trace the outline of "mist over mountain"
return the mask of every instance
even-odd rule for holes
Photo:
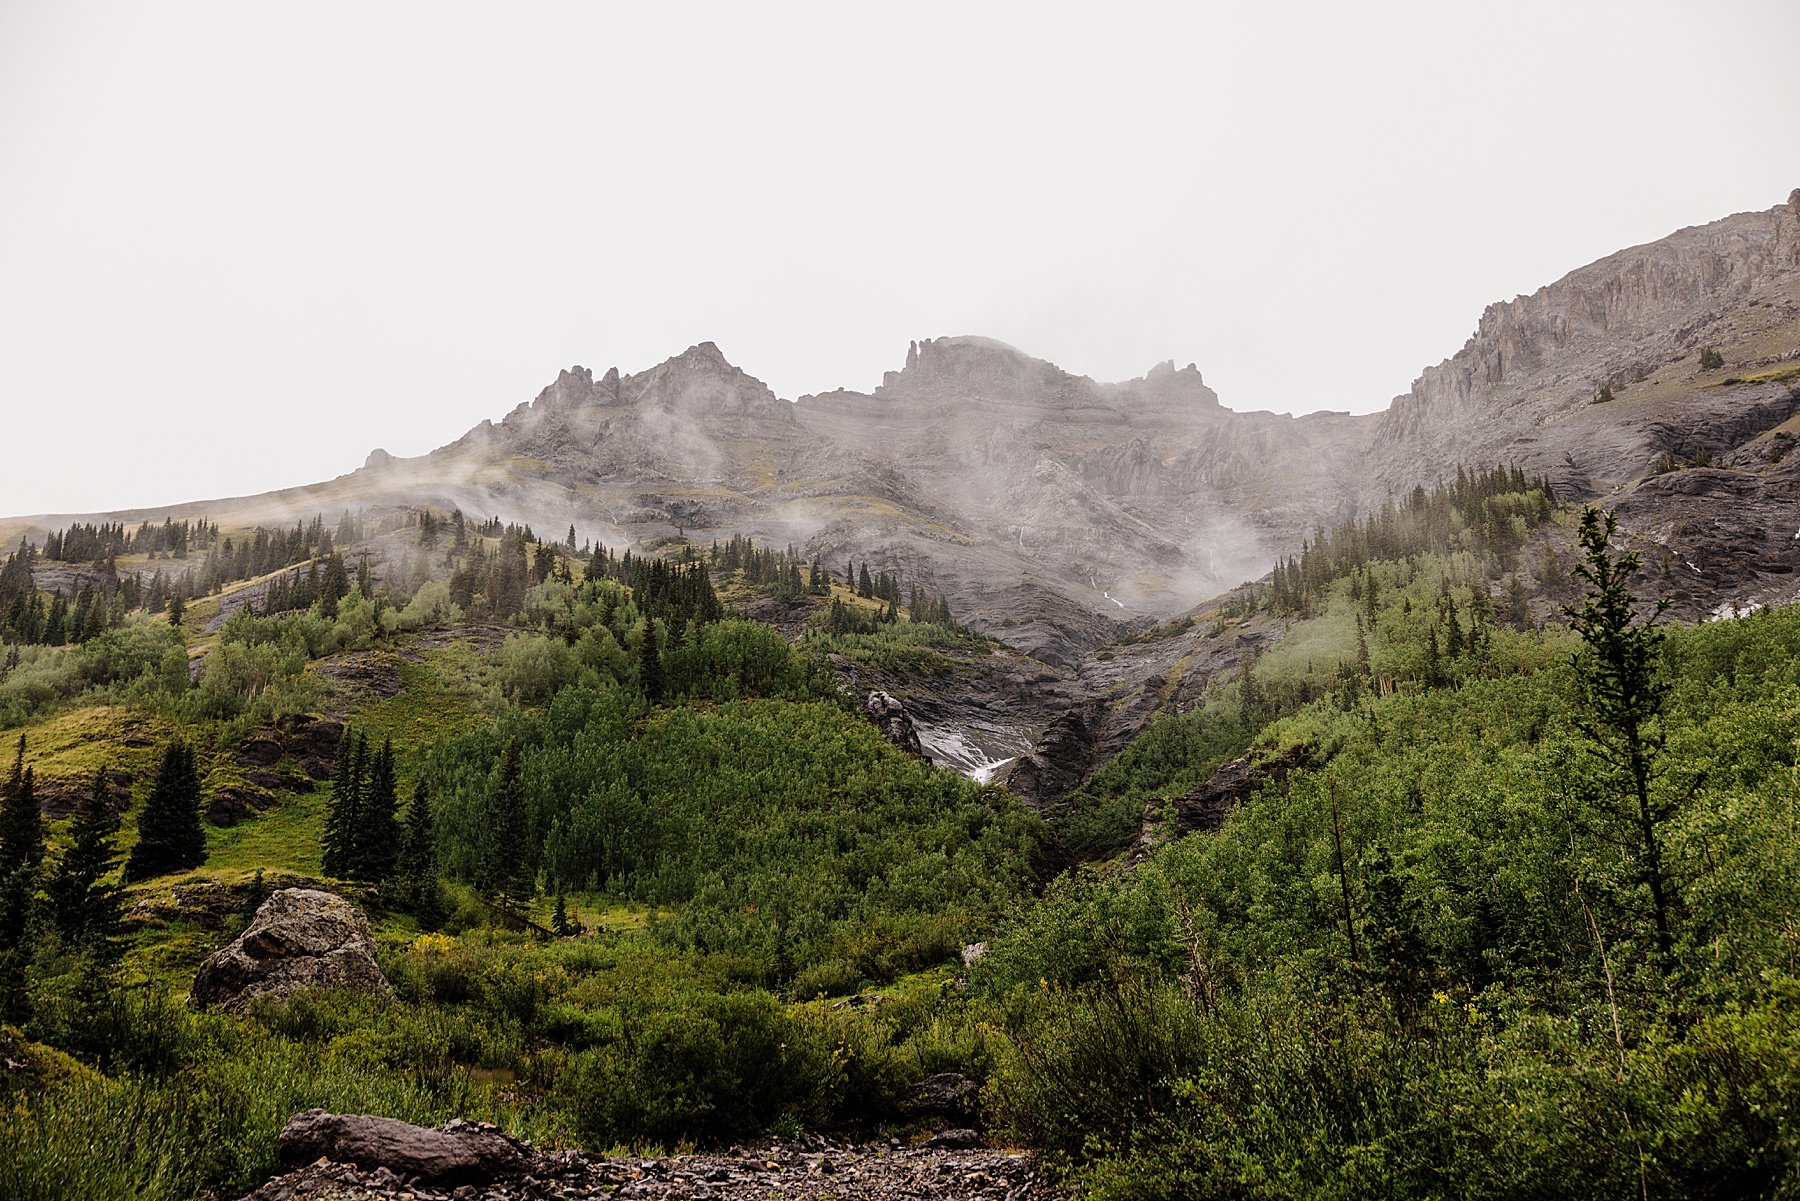
[[[1782,206],[1727,218],[1614,254],[1523,297],[1489,306],[1468,343],[1377,414],[1233,412],[1206,384],[1198,366],[1161,363],[1128,382],[1095,382],[981,336],[922,338],[869,393],[842,390],[785,401],[706,341],[638,373],[566,369],[534,399],[427,455],[401,460],[376,450],[362,469],[316,486],[105,517],[207,516],[226,523],[286,520],[366,505],[429,506],[532,523],[620,548],[680,533],[696,543],[746,534],[834,565],[853,555],[949,598],[961,620],[1026,652],[1065,666],[1137,620],[1167,617],[1260,574],[1319,529],[1475,465],[1508,463],[1549,479],[1562,499],[1604,498],[1656,555],[1688,609],[1768,598],[1788,583],[1797,559],[1781,513],[1799,497],[1792,448],[1800,355],[1800,192]],[[0,522],[9,542],[68,522],[60,516]],[[1297,403],[1318,382],[1294,379]]]

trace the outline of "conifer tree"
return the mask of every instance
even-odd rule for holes
[[[873,581],[865,559],[858,576],[856,584],[856,592],[861,597],[870,599],[873,595]]]
[[[416,783],[407,816],[405,836],[400,865],[405,893],[422,930],[436,929],[443,921],[443,905],[437,870],[435,822],[427,782],[421,777]]]
[[[400,844],[400,828],[397,816],[397,779],[391,741],[386,741],[370,760],[366,784],[362,791],[362,802],[352,834],[351,875],[355,878],[375,883],[394,876]]]
[[[1670,606],[1667,598],[1655,601],[1640,620],[1630,582],[1642,565],[1634,551],[1614,558],[1609,547],[1618,523],[1615,514],[1584,506],[1578,534],[1584,557],[1573,573],[1588,585],[1581,606],[1564,608],[1571,627],[1585,643],[1574,663],[1586,696],[1589,718],[1578,723],[1596,757],[1624,777],[1626,796],[1623,803],[1604,807],[1628,833],[1622,840],[1633,853],[1641,882],[1649,896],[1656,943],[1665,965],[1672,950],[1677,899],[1667,874],[1661,829],[1674,812],[1674,802],[1652,796],[1651,788],[1664,739],[1657,725],[1668,690],[1658,671],[1657,656],[1664,634],[1653,622]]]
[[[118,862],[113,840],[117,824],[104,768],[99,769],[73,816],[69,830],[70,846],[62,857],[47,890],[56,927],[66,945],[85,947],[104,960],[111,960],[117,944],[112,939],[122,918],[121,887],[101,880]]]
[[[23,1021],[29,1011],[27,972],[34,951],[38,878],[43,852],[42,828],[33,787],[33,771],[23,763],[25,743],[21,736],[17,759],[0,798],[0,1021]]]
[[[134,881],[200,866],[206,859],[205,838],[200,815],[200,784],[193,750],[178,737],[165,748],[154,784],[138,822],[138,839],[125,866],[125,880]]]
[[[517,738],[510,742],[502,760],[496,783],[488,801],[478,883],[480,888],[504,908],[508,902],[528,893],[531,874],[527,858],[527,816],[522,771],[522,747]]]
[[[358,827],[360,823],[366,777],[364,759],[365,741],[362,735],[347,726],[341,736],[334,764],[331,797],[327,808],[323,841],[323,867],[326,874],[338,878],[349,878],[355,866]]]
[[[665,686],[665,680],[657,640],[654,620],[646,619],[643,638],[640,646],[639,667],[639,685],[645,697],[653,702],[662,698]]]
[[[1509,584],[1507,604],[1507,620],[1514,629],[1524,631],[1530,624],[1529,600],[1522,580],[1515,574]]]
[[[558,937],[567,937],[572,933],[567,914],[566,901],[563,892],[559,886],[556,894],[554,912],[552,920],[552,929]]]
[[[22,734],[18,741],[15,762],[0,798],[0,874],[24,867],[36,870],[43,858],[44,846],[42,819],[36,799],[32,770],[25,765],[26,739]]]

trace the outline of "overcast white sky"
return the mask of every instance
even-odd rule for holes
[[[980,332],[1101,379],[1130,378],[1164,358],[1195,362],[1232,408],[1374,410],[1463,343],[1483,309],[1614,250],[1736,211],[1773,206],[1800,184],[1800,3],[1791,0],[1123,5],[779,5],[177,3],[0,0],[0,513],[105,509],[266,490],[350,471],[373,446],[416,455],[529,398],[567,364],[640,370],[705,339],[782,395],[876,384],[915,337]]]

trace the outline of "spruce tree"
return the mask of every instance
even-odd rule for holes
[[[1654,602],[1640,620],[1630,582],[1642,565],[1634,551],[1613,557],[1609,547],[1617,526],[1616,515],[1584,506],[1577,535],[1585,556],[1573,573],[1588,585],[1581,606],[1563,610],[1585,646],[1573,661],[1586,698],[1589,717],[1576,723],[1591,743],[1590,751],[1622,778],[1626,795],[1620,803],[1603,805],[1609,816],[1628,832],[1621,840],[1633,852],[1640,881],[1648,894],[1657,947],[1666,969],[1671,951],[1677,902],[1664,859],[1662,828],[1674,812],[1674,802],[1651,794],[1663,738],[1657,724],[1668,691],[1656,661],[1664,633],[1653,623],[1671,604],[1666,598]]]
[[[555,906],[551,925],[554,933],[560,937],[566,937],[572,933],[567,914],[566,902],[564,894],[559,886],[555,899]]]
[[[42,819],[36,799],[32,771],[25,766],[26,737],[21,735],[18,742],[15,761],[0,798],[0,874],[22,867],[37,868],[45,854]]]
[[[437,870],[435,825],[427,782],[422,778],[416,782],[408,813],[400,867],[406,897],[422,930],[436,929],[443,921],[443,905]]]
[[[527,857],[528,819],[522,773],[522,747],[515,737],[504,754],[494,788],[489,796],[483,831],[484,836],[478,882],[481,889],[504,907],[507,902],[528,892],[531,873]]]
[[[357,833],[362,816],[363,794],[366,785],[364,760],[365,742],[363,736],[347,726],[341,736],[335,759],[330,798],[327,808],[322,850],[322,866],[327,876],[349,879],[355,867]]]
[[[200,812],[200,784],[193,750],[179,737],[167,746],[160,762],[157,777],[138,822],[138,840],[129,857],[124,874],[128,882],[200,866],[207,856]]]
[[[397,780],[391,741],[385,741],[371,759],[358,820],[352,832],[351,873],[354,878],[376,882],[394,877],[400,845],[400,828],[397,815]]]
[[[653,619],[646,619],[643,638],[640,646],[639,679],[640,688],[646,698],[653,702],[662,698],[665,686],[665,679],[656,637],[655,623]]]
[[[35,798],[32,770],[23,764],[25,741],[21,736],[17,759],[0,798],[0,1021],[22,1021],[28,1014],[27,969],[33,957],[38,878],[43,852],[42,827]]]
[[[1517,630],[1526,630],[1530,625],[1529,599],[1523,583],[1518,576],[1514,574],[1509,584],[1507,604],[1507,618],[1510,625]]]
[[[118,863],[113,841],[117,824],[105,771],[100,768],[75,811],[69,829],[70,842],[48,887],[52,918],[66,946],[83,946],[103,959],[111,959],[116,948],[113,937],[122,918],[121,888],[101,880]]]

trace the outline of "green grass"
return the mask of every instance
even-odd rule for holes
[[[403,687],[394,696],[369,700],[353,706],[347,719],[376,738],[391,739],[401,760],[403,777],[408,764],[436,743],[440,736],[468,729],[481,715],[481,661],[471,644],[460,642],[426,651],[416,660],[394,651],[367,652],[383,659],[398,673]]]
[[[21,733],[27,738],[27,763],[33,768],[41,793],[46,783],[58,787],[84,787],[98,768],[125,770],[142,779],[153,770],[159,746],[176,730],[171,722],[145,712],[116,705],[91,705],[55,713],[46,719],[24,726],[0,730],[0,752],[4,752],[4,768],[9,770]],[[151,744],[143,746],[126,746],[127,740]]]
[[[1733,373],[1712,386],[1719,387],[1768,382],[1781,382],[1800,377],[1800,365],[1777,365],[1759,372]]]
[[[234,880],[250,877],[259,868],[271,871],[286,871],[315,877],[322,874],[320,842],[330,788],[322,784],[310,792],[282,794],[278,804],[270,810],[251,816],[228,828],[207,827],[208,858],[205,866],[193,875],[197,877]]]

